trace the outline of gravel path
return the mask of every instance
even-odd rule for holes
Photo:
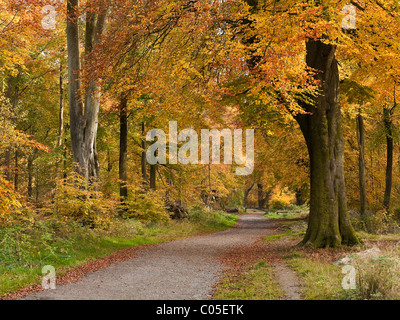
[[[90,273],[79,282],[60,285],[54,290],[47,290],[28,295],[23,299],[55,299],[59,300],[78,299],[90,300],[97,299],[124,299],[141,300],[154,299],[158,300],[183,299],[207,299],[211,298],[213,287],[222,277],[225,266],[221,263],[220,256],[238,247],[251,244],[261,237],[272,233],[272,222],[262,217],[262,213],[252,213],[240,216],[238,223],[234,228],[208,235],[178,240],[141,249],[136,257],[126,261],[116,263],[106,268]]]
[[[302,300],[301,293],[300,284],[293,271],[283,264],[277,263],[279,264],[273,264],[273,267],[276,274],[276,280],[279,284],[281,289],[285,294],[285,300]]]

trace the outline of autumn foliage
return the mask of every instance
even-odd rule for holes
[[[320,110],[314,106],[319,100],[324,83],[321,74],[310,62],[310,43],[316,43],[321,48],[328,48],[338,67],[338,94],[332,101],[338,102],[339,114],[335,119],[343,135],[343,155],[346,203],[352,219],[358,219],[362,210],[374,224],[392,215],[400,207],[398,138],[399,46],[399,7],[395,1],[351,1],[356,11],[356,29],[344,30],[342,21],[349,16],[343,10],[348,1],[252,1],[132,0],[47,2],[39,0],[0,0],[0,157],[2,172],[0,183],[0,216],[18,211],[23,201],[34,204],[44,216],[56,215],[92,227],[105,227],[113,219],[131,219],[155,221],[166,221],[170,218],[165,205],[170,199],[190,207],[199,204],[217,208],[259,206],[263,209],[311,204],[316,195],[309,191],[313,165],[311,151],[321,147],[311,147],[300,118],[309,119]],[[144,155],[147,148],[146,133],[155,127],[168,132],[168,121],[177,121],[179,129],[191,128],[198,132],[202,129],[255,129],[255,167],[251,176],[237,177],[233,166],[217,165],[148,164]],[[365,143],[360,145],[358,121],[363,118]],[[327,122],[317,128],[337,126]],[[365,178],[359,174],[363,163]],[[363,185],[365,198],[359,198]],[[48,28],[49,20],[55,27]]]

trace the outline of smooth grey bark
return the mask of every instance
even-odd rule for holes
[[[67,40],[68,62],[69,92],[69,103],[70,125],[71,142],[73,157],[73,161],[75,166],[75,170],[86,177],[87,175],[87,165],[85,169],[82,152],[82,135],[83,113],[83,105],[80,96],[81,83],[80,80],[80,71],[81,67],[79,45],[78,5],[80,1],[76,0],[67,0],[67,21],[66,26]]]
[[[78,0],[67,0],[67,42],[68,58],[69,80],[69,98],[70,120],[71,141],[75,170],[87,180],[97,180],[99,172],[99,166],[96,148],[96,141],[98,125],[98,115],[100,103],[100,96],[101,90],[95,79],[91,78],[89,80],[88,86],[85,90],[85,96],[83,100],[81,96],[80,67],[79,35],[78,14]],[[102,13],[88,13],[85,38],[85,58],[88,60],[94,46],[99,40],[105,29],[107,14],[108,10],[106,5]],[[81,102],[84,101],[85,105]]]

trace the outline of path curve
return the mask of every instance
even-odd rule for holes
[[[242,246],[248,245],[269,234],[273,234],[272,221],[264,218],[261,213],[252,213],[240,216],[237,225],[233,228],[208,235],[177,240],[141,249],[135,257],[129,260],[116,263],[106,268],[90,273],[77,282],[57,286],[56,290],[47,290],[31,294],[23,298],[31,300],[53,299],[62,300],[94,300],[101,299],[122,300],[126,299],[133,300],[145,300],[152,299],[156,300],[187,299],[210,299],[214,285],[222,278],[225,265],[222,264],[220,259],[221,255]]]

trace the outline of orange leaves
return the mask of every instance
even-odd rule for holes
[[[4,218],[5,215],[9,215],[9,214],[17,212],[22,206],[20,202],[20,196],[15,192],[13,187],[12,184],[7,181],[0,175],[0,219]]]

